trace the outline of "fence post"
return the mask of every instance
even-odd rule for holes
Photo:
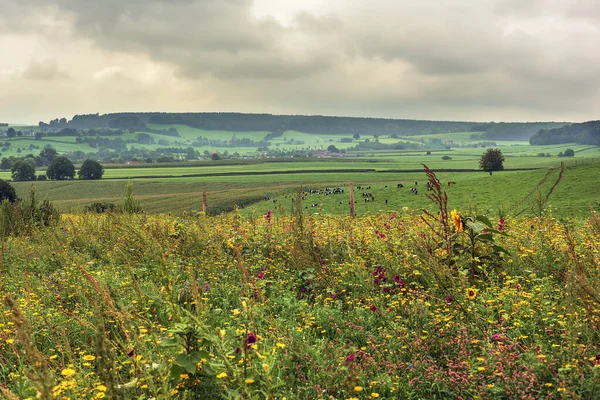
[[[355,211],[354,194],[353,185],[351,182],[349,187],[350,197],[350,215],[353,219],[355,216]]]

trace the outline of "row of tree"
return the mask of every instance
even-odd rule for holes
[[[34,165],[26,160],[20,159],[15,162],[11,167],[12,181],[29,181],[50,179],[53,180],[67,180],[75,178],[75,166],[67,157],[58,156],[49,164],[45,174],[40,175],[36,175],[36,170]],[[77,173],[78,179],[89,180],[101,179],[104,173],[104,169],[101,164],[96,161],[88,159],[84,161]]]

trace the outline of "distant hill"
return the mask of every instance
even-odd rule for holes
[[[317,134],[342,134],[415,136],[442,133],[472,132],[476,139],[503,140],[527,140],[541,129],[549,129],[562,127],[568,123],[542,122],[510,123],[512,122],[488,123],[461,121],[441,121],[352,117],[339,117],[315,115],[284,115],[213,112],[211,113],[121,113],[76,115],[69,121],[63,118],[53,120],[48,124],[41,122],[39,127],[45,131],[58,131],[65,128],[78,129],[128,129],[134,131],[147,131],[146,124],[183,125],[205,130],[242,131],[271,131],[275,137],[288,130]]]
[[[472,131],[479,132],[484,132],[480,137],[481,139],[498,140],[528,140],[539,131],[543,129],[551,129],[563,127],[569,123],[563,122],[527,122],[523,123],[507,122],[499,122],[501,123],[490,122],[490,123],[473,126]]]
[[[478,123],[472,122],[410,120],[402,119],[367,118],[319,116],[231,113],[118,113],[101,115],[97,114],[76,115],[66,125],[73,128],[81,129],[114,127],[125,128],[133,127],[139,130],[140,124],[174,124],[187,125],[195,128],[209,130],[240,131],[268,131],[279,133],[289,130],[294,130],[308,133],[331,134],[395,134],[405,136],[452,132],[461,132],[468,131]]]
[[[556,129],[542,129],[530,138],[530,144],[535,145],[560,144],[565,143],[574,143],[600,146],[600,120],[592,121],[567,125]]]

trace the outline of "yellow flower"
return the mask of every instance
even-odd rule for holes
[[[451,212],[451,216],[457,233],[462,232],[463,232],[464,228],[461,216],[460,215],[457,210],[452,210]]]
[[[227,377],[228,376],[226,372],[222,372],[216,376],[218,379],[222,379]]]
[[[251,384],[255,382],[255,380],[253,379],[247,378],[249,379],[245,379],[245,383],[247,384]]]
[[[93,355],[87,355],[83,356],[83,358],[85,361],[91,361],[95,360],[96,357]]]
[[[477,295],[478,291],[478,289],[474,288],[467,288],[466,291],[467,298],[471,300],[475,299]]]
[[[371,392],[371,397],[374,398],[378,398],[379,396],[379,394],[375,392],[373,392],[372,394]]]
[[[107,387],[101,384],[96,387],[96,391],[97,390],[101,392],[105,392],[107,389]]]
[[[355,392],[361,392],[363,391],[363,387],[361,386],[355,386],[354,389]]]
[[[76,372],[76,371],[70,368],[66,368],[61,371],[61,373],[63,376],[68,378],[69,377],[73,376]]]

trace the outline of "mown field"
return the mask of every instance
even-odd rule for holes
[[[62,398],[183,399],[445,399],[452,398],[507,399],[596,399],[600,386],[600,216],[588,212],[575,219],[556,220],[545,206],[538,217],[498,217],[475,204],[452,211],[441,200],[428,215],[418,210],[384,212],[359,218],[307,214],[301,200],[290,213],[257,212],[248,217],[236,212],[225,215],[66,214],[44,228],[35,223],[11,232],[9,219],[2,218],[0,345],[0,395],[8,399]],[[459,194],[461,179],[449,194],[452,205]],[[564,170],[565,177],[581,168]],[[0,215],[12,215],[4,208]]]

